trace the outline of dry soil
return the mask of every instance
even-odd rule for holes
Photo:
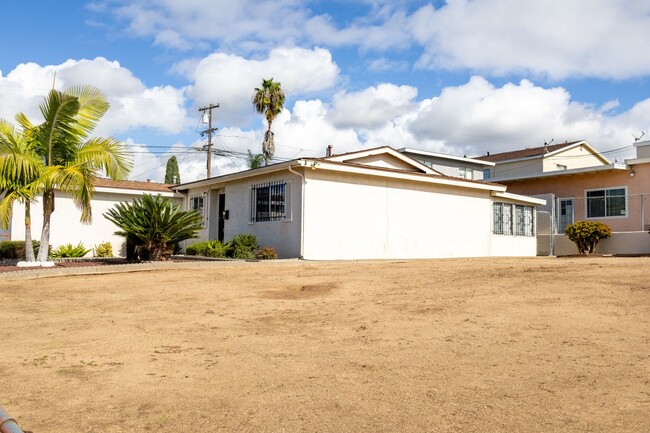
[[[494,259],[328,263],[301,262],[219,263],[197,269],[188,263],[170,269],[113,274],[10,280],[10,274],[0,275],[0,404],[27,430],[36,432],[644,432],[650,432],[650,258]]]

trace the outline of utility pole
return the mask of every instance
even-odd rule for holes
[[[219,103],[215,104],[211,104],[208,106],[199,108],[199,111],[205,113],[205,111],[208,111],[208,129],[201,132],[201,136],[208,135],[207,154],[207,178],[211,178],[211,167],[212,145],[212,133],[219,128],[212,128],[213,110],[215,108],[219,108]]]

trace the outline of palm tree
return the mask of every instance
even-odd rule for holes
[[[249,150],[247,150],[248,156],[247,154],[247,158],[248,168],[252,169],[259,168],[261,167],[263,162],[264,162],[264,155],[262,154],[254,154]]]
[[[0,118],[0,193],[5,195],[0,202],[0,220],[4,229],[8,227],[13,211],[13,206],[16,201],[25,204],[25,257],[27,262],[35,262],[31,233],[31,204],[36,198],[40,184],[39,177],[43,168],[42,160],[34,150],[25,134],[18,130],[10,123]]]
[[[265,115],[268,124],[268,128],[265,134],[262,146],[262,151],[266,166],[274,155],[275,149],[272,128],[272,122],[282,110],[285,102],[285,95],[279,82],[274,82],[271,77],[269,80],[262,80],[262,88],[256,88],[252,97],[252,102],[257,112]]]
[[[40,107],[44,120],[40,125],[32,125],[24,114],[20,113],[15,117],[24,130],[29,132],[34,149],[41,156],[44,166],[40,179],[43,195],[43,224],[37,261],[47,261],[48,256],[51,216],[54,211],[55,197],[55,189],[71,194],[73,200],[81,211],[81,221],[87,223],[92,221],[91,200],[94,191],[93,180],[103,171],[112,179],[124,178],[132,168],[132,161],[125,149],[123,143],[112,138],[89,138],[97,123],[108,109],[109,105],[102,93],[96,88],[89,86],[78,86],[63,91],[51,90]]]
[[[133,246],[137,249],[137,254],[143,260],[152,260],[156,261],[168,258],[172,253],[174,244],[184,240],[197,237],[197,233],[202,227],[203,216],[196,210],[181,211],[179,205],[164,197],[146,194],[130,203],[126,202],[119,203],[105,213],[104,217],[118,226],[120,230],[114,233],[126,238],[127,244]]]

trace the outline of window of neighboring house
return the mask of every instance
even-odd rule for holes
[[[202,217],[202,225],[205,226],[205,222],[204,201],[205,195],[203,194],[196,194],[190,196],[190,209],[198,210]]]
[[[595,190],[590,190],[586,191],[586,200],[587,218],[625,217],[627,214],[627,204],[626,187],[619,187],[617,188]]]
[[[460,166],[459,169],[459,177],[465,179],[473,179],[473,172],[472,168],[464,166]]]
[[[276,181],[274,182],[252,185],[250,198],[251,202],[251,212],[250,223],[262,222],[281,221],[287,219],[287,182],[283,181]]]
[[[567,165],[557,164],[556,165],[556,170],[567,170]]]
[[[483,179],[490,179],[491,177],[491,173],[489,168],[485,168],[487,169],[483,169]]]
[[[534,234],[534,210],[533,206],[517,205],[507,203],[495,202],[493,205],[493,233],[500,235],[508,235],[532,237]]]

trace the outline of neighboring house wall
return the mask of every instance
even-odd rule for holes
[[[537,195],[551,193],[555,195],[556,199],[572,199],[574,221],[583,220],[589,220],[600,221],[610,226],[614,232],[633,231],[642,231],[645,225],[650,224],[650,163],[634,165],[634,176],[630,176],[633,169],[617,170],[569,175],[561,175],[542,178],[536,178],[517,181],[504,181],[503,184],[507,185],[509,192],[525,195]],[[589,218],[586,211],[586,196],[588,191],[616,188],[623,187],[627,190],[626,207],[626,215],[605,217]],[[560,233],[564,230],[559,228]]]
[[[103,242],[110,242],[115,256],[125,256],[125,239],[113,233],[119,229],[102,215],[118,203],[132,200],[139,197],[144,193],[155,194],[160,193],[155,191],[132,191],[114,188],[96,188],[91,204],[93,217],[91,224],[84,224],[80,222],[81,212],[74,203],[70,195],[59,191],[55,191],[55,210],[51,217],[50,244],[53,248],[70,243],[75,245],[80,242],[87,248],[91,248]],[[11,240],[24,240],[25,230],[24,221],[25,209],[23,204],[15,203],[12,219]],[[40,199],[31,205],[32,240],[40,240],[43,218],[43,212]],[[163,194],[171,198],[173,193],[167,191]],[[181,197],[174,198],[179,203],[183,201]]]
[[[436,154],[432,152],[418,151],[413,149],[404,148],[399,151],[404,154],[433,169],[447,176],[456,177],[472,180],[480,180],[484,179],[484,170],[492,167],[493,163],[484,163],[478,162],[474,159],[454,156],[450,155],[446,156],[440,154]]]
[[[607,164],[603,160],[592,153],[584,145],[580,145],[564,150],[562,150],[552,155],[543,158],[543,172],[548,172],[566,170],[603,165]]]
[[[530,175],[531,174],[543,172],[543,158],[534,158],[529,160],[520,160],[511,162],[497,163],[496,166],[491,169],[491,176],[490,180],[495,179]]]

